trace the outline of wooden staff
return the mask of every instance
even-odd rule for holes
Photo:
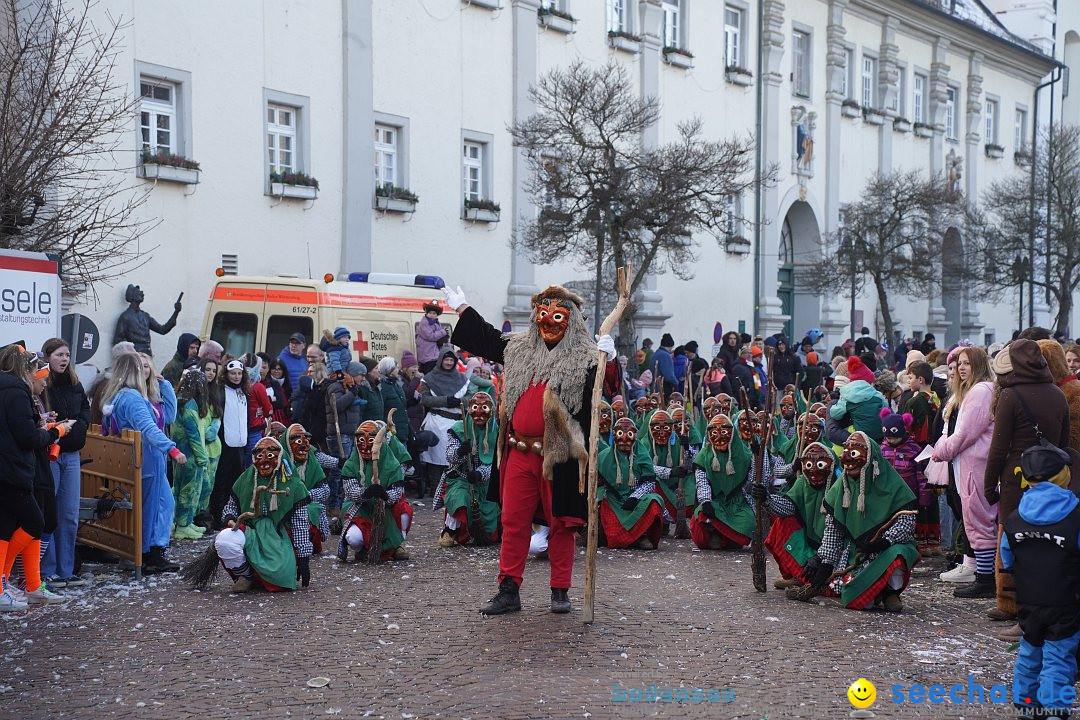
[[[759,592],[767,592],[765,564],[764,535],[764,503],[758,500],[755,504],[755,523],[751,544],[752,576],[755,589]],[[764,412],[766,416],[763,434],[757,454],[757,464],[755,481],[767,490],[768,479],[765,472],[765,458],[775,424],[773,413],[775,402],[775,394],[773,374],[769,373],[765,389]],[[773,365],[772,347],[766,347],[766,357],[771,369]]]
[[[381,559],[381,547],[385,533],[385,517],[386,513],[385,500],[376,497],[372,504],[371,531],[368,541],[366,562],[370,565],[378,564]],[[389,409],[387,424],[380,429],[373,442],[372,455],[372,485],[380,485],[378,469],[382,449],[389,430],[394,427],[392,418],[397,408]]]
[[[594,618],[595,560],[598,541],[597,474],[597,461],[599,434],[599,412],[603,386],[604,370],[607,360],[606,352],[600,351],[592,391],[591,419],[590,424],[590,449],[588,469],[587,488],[588,515],[583,622],[590,625]],[[619,321],[629,302],[629,294],[631,266],[617,268],[616,285],[619,297],[614,308],[601,324],[599,332],[600,336],[609,334]],[[585,492],[585,487],[579,482],[579,492]]]

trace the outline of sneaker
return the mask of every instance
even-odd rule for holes
[[[976,574],[976,581],[965,585],[956,589],[953,593],[954,597],[963,598],[967,598],[988,599],[996,597],[996,590],[995,579],[992,574]]]
[[[12,593],[10,589],[6,589],[0,593],[0,612],[6,612],[26,610],[28,607],[28,603],[22,600],[17,599]]]
[[[187,524],[189,525],[177,526],[173,534],[173,537],[179,539],[192,539],[190,540],[200,539],[204,536],[205,530],[193,524]]]
[[[970,583],[974,582],[976,578],[976,571],[964,565],[959,565],[949,571],[939,574],[939,579],[945,582],[956,583]]]
[[[65,579],[57,577],[52,577],[48,578],[43,578],[43,582],[47,582],[51,588],[57,589],[61,589],[67,587],[68,583],[68,579]]]
[[[56,588],[73,587],[82,587],[88,585],[89,581],[77,575],[72,576],[67,578],[50,580],[49,585]]]
[[[67,599],[62,596],[51,591],[43,582],[36,591],[26,591],[26,602],[30,604],[57,604],[62,603]]]

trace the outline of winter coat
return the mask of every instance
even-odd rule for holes
[[[39,454],[56,441],[59,434],[56,430],[46,430],[39,427],[38,419],[28,387],[23,380],[10,373],[0,373],[0,463],[4,469],[0,474],[0,486],[27,492],[32,492],[40,469]]]
[[[674,362],[671,353],[667,348],[662,347],[654,353],[652,371],[654,378],[659,377],[672,386],[678,386],[678,381],[675,372]]]
[[[745,362],[738,362],[730,368],[729,379],[733,391],[732,395],[738,403],[742,406],[742,390],[745,390],[750,404],[755,410],[760,407],[761,395],[754,382],[755,370]]]
[[[166,474],[166,457],[177,445],[157,427],[154,411],[149,401],[132,388],[122,388],[113,398],[107,399],[104,413],[110,424],[120,431],[127,429],[138,430],[141,434],[143,456],[142,477],[165,480]],[[175,408],[175,397],[172,406]]]
[[[1022,451],[1038,443],[1031,420],[1036,422],[1047,441],[1061,448],[1069,447],[1070,429],[1069,408],[1063,392],[1055,386],[1045,359],[1034,341],[1021,339],[1009,344],[1008,349],[1013,371],[997,377],[1000,388],[997,399],[993,435],[988,453],[984,477],[985,491],[991,495],[1000,486],[999,521],[1011,515],[1018,507],[1022,493],[1019,474],[1015,474]],[[1032,419],[1020,403],[1019,396],[1024,398]]]
[[[405,397],[408,417],[410,427],[413,434],[419,432],[424,418],[424,409],[417,395],[422,378],[418,375],[411,379],[405,379],[403,383],[403,392]]]
[[[249,430],[264,430],[273,414],[273,406],[268,396],[266,388],[262,382],[256,382],[251,384],[248,394],[248,416]]]
[[[734,365],[739,362],[739,338],[738,333],[732,332],[728,332],[723,335],[722,340],[722,345],[717,354],[724,362],[726,369],[730,372]],[[728,342],[731,337],[734,337],[736,341],[734,347],[730,346]]]
[[[307,358],[303,353],[299,356],[291,355],[288,345],[281,350],[277,358],[282,361],[286,368],[289,381],[290,390],[298,388],[300,379],[306,371],[308,366]]]
[[[381,394],[384,410],[388,414],[391,408],[396,409],[394,423],[398,430],[399,437],[407,446],[412,434],[410,423],[406,421],[408,417],[408,412],[406,398],[401,378],[382,378],[379,384],[379,390]]]
[[[829,416],[839,422],[844,423],[847,417],[847,424],[853,425],[855,430],[865,432],[874,442],[881,443],[883,436],[879,411],[887,405],[884,397],[868,383],[862,379],[847,383],[840,391],[840,397],[829,409]]]
[[[188,358],[188,351],[192,343],[200,340],[197,336],[191,333],[182,333],[179,337],[177,342],[175,354],[164,367],[161,372],[162,377],[169,381],[174,387],[178,385],[181,377],[183,373],[184,365]]]
[[[641,352],[643,353],[643,361],[637,366],[639,375],[652,367],[652,362],[655,353],[651,347],[649,348],[642,348]]]
[[[800,385],[800,389],[804,394],[813,392],[814,389],[824,384],[826,379],[831,376],[832,372],[831,367],[824,363],[820,363],[805,366],[803,370],[803,379]]]
[[[70,419],[77,421],[59,442],[61,452],[78,452],[85,446],[86,434],[90,424],[91,415],[90,402],[80,382],[72,382],[68,373],[53,374],[50,385],[46,390],[49,409],[56,413],[56,418],[58,422]]]
[[[438,359],[440,352],[439,347],[447,342],[448,334],[446,330],[437,319],[433,321],[425,316],[417,325],[415,336],[417,351],[416,356],[419,363],[424,364]]]
[[[372,420],[375,421],[385,421],[386,413],[382,392],[380,388],[382,382],[377,380],[374,387],[367,381],[357,384],[359,397],[365,402],[361,411],[362,421]]]
[[[683,353],[678,353],[673,358],[673,365],[676,382],[679,388],[683,386],[689,363],[687,358]]]
[[[363,418],[365,403],[364,399],[360,396],[360,384],[355,385],[351,388],[346,388],[341,381],[334,381],[327,386],[325,397],[325,433],[328,438],[335,438],[338,429],[342,438],[353,437]],[[336,409],[337,426],[335,426],[335,405]]]
[[[1080,381],[1073,379],[1069,379],[1059,385],[1059,386],[1065,396],[1069,410],[1070,428],[1069,447],[1080,452]],[[1070,376],[1070,378],[1075,378],[1075,376]]]
[[[983,480],[994,429],[994,419],[990,412],[993,398],[993,382],[983,381],[970,388],[960,408],[951,410],[956,416],[955,428],[946,434],[947,428],[943,428],[943,433],[934,446],[933,458],[934,462],[950,462],[957,491],[960,496],[968,540],[972,547],[982,549],[992,548],[996,542],[996,509],[986,499]]]
[[[778,353],[774,356],[771,369],[774,382],[777,388],[781,390],[789,384],[795,384],[797,377],[802,371],[802,364],[798,357],[789,349],[782,353]]]

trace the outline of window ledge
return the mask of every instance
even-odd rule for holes
[[[985,153],[988,158],[995,159],[1000,159],[1004,157],[1005,150],[1003,146],[992,144],[987,144],[985,147]]]
[[[477,208],[464,208],[463,213],[463,219],[469,221],[477,222],[496,223],[500,221],[500,211]]]
[[[687,54],[680,52],[671,51],[662,53],[664,60],[667,64],[684,69],[689,69],[693,68],[693,57]]]
[[[1013,156],[1014,162],[1018,165],[1025,167],[1031,166],[1032,158],[1031,153],[1026,151],[1016,151]]]
[[[917,137],[924,138],[931,138],[933,135],[933,127],[924,124],[915,123],[914,127],[914,133]]]
[[[575,20],[570,19],[549,13],[538,14],[538,23],[543,27],[565,34],[571,34],[575,32]]]
[[[877,111],[872,109],[863,109],[863,115],[864,123],[871,125],[875,125],[879,126],[884,123],[885,117]]]
[[[641,46],[640,41],[635,40],[619,35],[608,35],[609,46],[617,50],[635,54],[640,52]]]
[[[843,117],[850,118],[858,118],[861,114],[861,107],[857,105],[847,104],[841,104],[841,113]]]
[[[312,186],[299,185],[295,185],[273,182],[270,185],[270,190],[269,194],[276,197],[312,200],[316,199],[318,195],[318,189]]]
[[[191,169],[154,163],[144,163],[137,166],[137,176],[149,180],[158,180],[190,185],[199,184],[200,170]]]
[[[463,3],[468,6],[474,6],[485,9],[494,10],[498,10],[502,8],[500,0],[463,0]]]
[[[910,121],[903,118],[899,118],[894,121],[893,127],[894,131],[901,133],[907,133],[911,131],[912,125]]]
[[[745,87],[752,85],[753,81],[753,76],[752,72],[740,69],[732,69],[726,71],[725,76],[727,82],[736,86]]]
[[[751,250],[751,242],[743,236],[733,236],[726,239],[725,244],[725,251],[730,254],[743,255],[749,254]]]
[[[400,198],[393,198],[381,196],[375,196],[374,208],[388,212],[401,213],[413,213],[416,209],[417,202]]]

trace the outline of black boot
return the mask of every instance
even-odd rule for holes
[[[568,613],[572,610],[571,602],[568,597],[568,588],[551,588],[551,612],[559,614]]]
[[[163,547],[157,546],[150,548],[149,552],[143,554],[143,572],[147,574],[153,574],[165,572],[176,572],[180,569],[179,565],[168,560],[165,556],[165,551]]]
[[[485,605],[480,609],[480,613],[486,615],[498,615],[521,610],[521,606],[518,586],[510,577],[505,577],[500,584],[498,593]]]
[[[191,524],[205,528],[209,531],[213,525],[213,521],[212,517],[208,511],[204,511],[196,514]]]
[[[964,585],[954,590],[954,597],[974,599],[986,599],[996,597],[996,587],[994,575],[991,573],[977,573],[975,582]]]

